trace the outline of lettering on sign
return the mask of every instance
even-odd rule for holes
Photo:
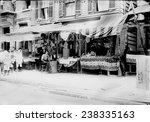
[[[140,72],[137,74],[138,80],[139,82],[137,83],[142,83],[143,81],[143,74],[144,73]]]

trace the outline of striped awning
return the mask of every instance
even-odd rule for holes
[[[126,18],[126,16],[124,16],[121,14],[110,14],[112,15],[107,15],[101,16],[100,20],[95,20],[86,22],[78,23],[72,23],[67,25],[63,25],[60,29],[59,27],[59,31],[62,31],[68,33],[68,32],[72,33],[70,32],[75,32],[75,33],[84,35],[88,37],[94,36],[96,38],[100,37],[104,37],[112,35],[116,35],[120,33]]]
[[[93,36],[97,38],[100,37],[104,37],[109,36],[116,35],[120,33],[124,23],[126,19],[126,17],[121,14],[111,14],[113,15],[108,15],[102,16],[96,28],[96,30],[93,35],[95,35]]]

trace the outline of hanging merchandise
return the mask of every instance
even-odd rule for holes
[[[86,37],[86,43],[89,43],[90,41],[90,37]]]
[[[52,41],[52,34],[50,32],[48,36],[50,37],[48,37],[50,41],[51,39]]]
[[[62,31],[64,32],[60,32],[60,34],[61,38],[65,41],[67,41],[68,37],[69,37],[70,33],[69,31]]]
[[[44,40],[46,36],[46,34],[44,33],[42,33],[41,36],[42,39]]]

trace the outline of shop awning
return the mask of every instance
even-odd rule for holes
[[[59,28],[59,31],[63,32],[61,33],[66,33],[64,32],[68,33],[71,32],[69,33],[73,32],[79,34],[86,35],[84,36],[89,36],[89,37],[93,35],[93,34],[96,30],[96,28],[100,20],[94,20],[86,22],[73,23],[65,25],[63,25],[63,26]]]
[[[99,37],[104,37],[114,35],[116,35],[120,33],[124,23],[126,19],[126,17],[121,14],[114,14],[110,15],[106,15],[102,16],[97,26],[95,33],[94,34],[93,33],[94,37],[98,38]]]
[[[100,20],[89,21],[87,22],[78,23],[74,23],[62,26],[60,29],[60,31],[68,33],[69,32],[74,32],[78,34],[81,33],[81,34],[89,37],[94,36],[96,38],[100,37],[104,37],[112,35],[116,35],[120,33],[121,29],[122,28],[126,18],[126,16],[124,16],[121,14],[110,14],[112,15],[107,15],[101,16]]]
[[[9,42],[10,41],[10,37],[6,35],[1,35],[0,38],[0,42]]]
[[[131,11],[126,14],[128,15],[134,14],[147,13],[145,12],[150,12],[150,5],[142,5],[144,6],[140,6],[134,9],[134,12],[132,9]]]
[[[59,24],[47,24],[49,25],[44,25],[32,26],[31,29],[32,32],[45,33],[50,32],[59,31],[59,28],[62,26]]]
[[[8,41],[14,41],[18,42],[23,41],[31,41],[36,39],[41,36],[40,35],[38,32],[35,32],[31,31],[31,27],[23,27],[25,28],[21,28],[11,33],[7,34]]]

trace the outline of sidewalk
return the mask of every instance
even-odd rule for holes
[[[135,104],[139,103],[144,104],[150,104],[150,90],[148,91],[136,88],[136,77],[134,76],[119,77],[115,76],[95,75],[83,74],[59,73],[51,74],[35,71],[24,71],[20,72],[15,72],[5,77],[1,77],[1,80],[4,80],[8,82],[32,85],[42,88],[51,92],[52,93],[57,94],[61,94],[69,96],[80,97],[90,99],[107,101],[111,101],[124,102],[125,105],[128,102]]]

